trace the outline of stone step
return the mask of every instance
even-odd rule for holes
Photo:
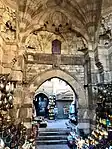
[[[37,140],[50,140],[48,141],[53,140],[66,140],[67,138],[67,136],[65,135],[61,135],[63,136],[39,136]]]
[[[70,129],[64,128],[39,128],[39,132],[70,132]]]
[[[40,130],[39,135],[40,136],[49,136],[60,135],[58,136],[63,135],[67,135],[67,132],[41,132]]]
[[[37,146],[40,145],[46,145],[59,144],[67,144],[67,140],[63,139],[65,140],[40,140],[36,141]]]
[[[50,145],[63,144],[67,144],[67,133],[71,132],[70,131],[70,129],[64,128],[39,128],[39,135],[36,141],[37,145]]]

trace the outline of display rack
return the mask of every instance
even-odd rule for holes
[[[104,83],[100,84],[102,83],[95,85],[94,89],[95,89],[97,93],[96,97],[97,101],[96,114],[96,126],[92,131],[90,135],[86,140],[85,138],[85,144],[83,145],[87,145],[89,149],[90,148],[95,148],[99,149],[104,148],[109,148],[109,147],[112,143],[112,83],[106,84]]]
[[[55,117],[54,112],[54,108],[56,104],[56,100],[55,96],[50,96],[49,99],[49,118],[50,120],[54,120]]]
[[[98,84],[98,94],[97,99],[98,103],[97,101],[96,116],[96,120],[97,124],[101,124],[102,125],[108,130],[109,127],[109,130],[111,126],[112,128],[112,84]]]

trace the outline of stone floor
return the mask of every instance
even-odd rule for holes
[[[67,128],[66,124],[68,121],[68,119],[63,119],[61,120],[55,120],[57,121],[53,120],[48,120],[48,123],[47,128]]]

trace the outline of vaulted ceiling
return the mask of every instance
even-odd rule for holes
[[[71,31],[77,33],[77,36],[83,36],[86,40],[90,40],[94,38],[97,27],[101,14],[101,13],[105,13],[111,10],[112,4],[112,0],[15,0],[3,0],[5,3],[18,11],[19,16],[18,16],[20,24],[19,23],[20,31],[23,32],[31,32],[43,30],[48,30],[46,31],[57,33],[55,34],[69,32]]]

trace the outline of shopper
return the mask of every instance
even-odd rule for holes
[[[58,113],[58,109],[55,105],[54,110],[54,118],[56,121]]]

